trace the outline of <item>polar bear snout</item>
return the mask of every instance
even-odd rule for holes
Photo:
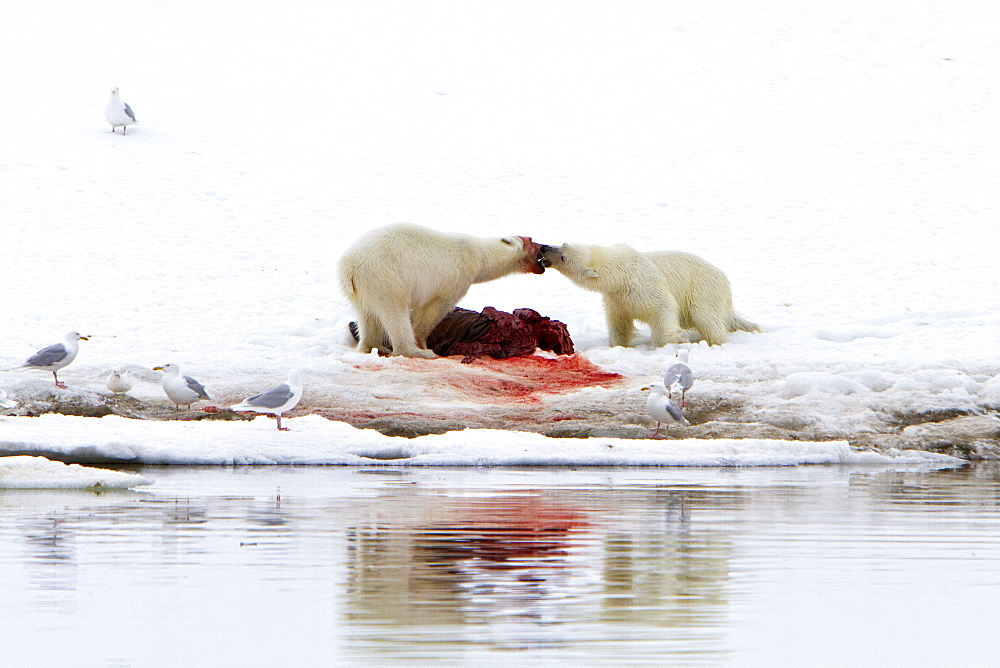
[[[543,246],[535,242],[529,237],[522,236],[521,238],[526,255],[525,273],[543,274],[546,268],[552,265],[546,262],[542,253]]]
[[[541,245],[539,253],[539,263],[546,267],[552,267],[554,262],[564,262],[565,260],[561,252],[562,246]]]
[[[547,253],[555,249],[554,247],[546,245],[539,245],[538,253],[536,261],[540,267],[547,268],[552,266],[551,260],[547,257]]]

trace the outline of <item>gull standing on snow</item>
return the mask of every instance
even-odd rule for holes
[[[647,400],[647,409],[651,417],[658,422],[656,428],[651,437],[660,438],[659,431],[661,425],[680,424],[686,426],[690,424],[684,417],[680,407],[666,395],[666,388],[658,382],[642,388],[642,391],[650,391]]]
[[[67,334],[63,343],[52,344],[32,355],[20,368],[28,368],[50,370],[55,380],[56,387],[66,388],[66,385],[60,382],[57,375],[58,370],[70,364],[76,357],[79,347],[78,340],[89,340],[87,336],[83,336],[74,331]]]
[[[8,409],[12,409],[18,406],[17,402],[9,399],[7,393],[5,389],[0,388],[0,408]]]
[[[665,374],[663,384],[667,389],[669,398],[672,398],[672,390],[674,385],[678,386],[682,392],[680,406],[686,406],[685,396],[687,391],[693,386],[694,382],[693,372],[688,364],[689,351],[685,349],[681,349],[676,354],[677,361],[668,368]]]
[[[117,394],[123,394],[128,392],[132,387],[131,382],[126,379],[126,371],[114,368],[109,375],[106,381],[108,389]]]
[[[300,400],[303,390],[298,371],[293,369],[289,371],[287,381],[246,399],[240,404],[229,407],[234,411],[243,412],[252,411],[260,413],[269,413],[275,415],[277,420],[277,430],[286,431],[290,429],[281,427],[281,414],[293,408]]]
[[[129,105],[121,100],[118,87],[112,87],[110,98],[105,109],[105,116],[107,120],[112,127],[112,132],[115,133],[115,128],[121,126],[125,135],[127,125],[136,123],[137,121],[134,113]]]
[[[180,374],[179,365],[170,363],[152,369],[163,371],[162,386],[169,399],[175,404],[175,412],[179,410],[180,405],[185,405],[188,409],[194,403],[202,399],[211,400],[204,386],[192,377]]]

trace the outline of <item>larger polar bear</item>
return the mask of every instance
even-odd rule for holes
[[[362,237],[349,248],[340,259],[339,268],[341,287],[357,313],[359,330],[359,350],[367,352],[374,348],[388,354],[387,341],[393,354],[414,357],[435,358],[435,354],[427,348],[426,340],[431,331],[463,298],[472,284],[490,281],[514,273],[544,273],[539,246],[528,237],[515,236],[484,238],[457,233],[440,232],[412,224],[396,224],[373,230]]]
[[[602,293],[611,346],[630,346],[635,335],[634,321],[645,322],[651,327],[653,346],[689,342],[683,330],[695,329],[710,346],[727,343],[729,333],[736,331],[760,331],[756,325],[742,318],[733,310],[730,283],[721,270],[694,254],[676,251],[640,252],[624,243],[608,247],[571,243],[560,246],[542,246],[543,262],[559,271],[579,286]]]

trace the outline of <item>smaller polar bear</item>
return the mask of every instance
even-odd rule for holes
[[[367,352],[375,348],[388,355],[387,341],[391,346],[391,353],[410,357],[437,358],[427,347],[427,336],[465,295],[472,284],[490,281],[517,272],[541,274],[545,268],[540,257],[540,246],[527,237],[515,236],[484,238],[457,233],[440,232],[412,224],[397,224],[376,229],[363,236],[344,253],[339,264],[340,284],[358,315],[359,339],[358,350]]]
[[[678,251],[640,252],[624,244],[607,247],[569,243],[561,246],[542,246],[543,263],[554,268],[581,287],[602,293],[611,346],[630,346],[635,335],[634,321],[646,322],[651,328],[653,346],[690,342],[682,330],[695,329],[710,346],[727,343],[729,333],[736,331],[760,331],[756,325],[742,318],[733,310],[730,283],[722,271],[696,255]]]

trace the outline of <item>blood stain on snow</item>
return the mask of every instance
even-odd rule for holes
[[[439,433],[458,428],[510,429],[519,424],[529,432],[563,419],[580,419],[577,414],[586,410],[568,412],[561,410],[554,413],[538,405],[546,397],[594,387],[610,388],[622,384],[625,379],[622,375],[605,371],[580,354],[553,357],[536,355],[498,360],[483,357],[469,364],[462,364],[460,356],[432,360],[400,357],[373,359],[356,367],[361,374],[353,377],[353,387],[368,388],[360,393],[361,401],[346,401],[340,406],[313,410],[321,415],[361,427],[381,429],[387,425],[375,426],[369,424],[372,420],[388,419],[390,428],[412,428],[419,433]]]
[[[535,355],[498,360],[490,358],[481,358],[470,364],[444,366],[428,360],[407,359],[401,362],[400,366],[419,372],[427,372],[432,365],[439,374],[437,382],[452,386],[467,397],[485,399],[493,402],[506,400],[511,402],[526,403],[539,401],[545,394],[558,394],[595,386],[608,387],[621,383],[623,375],[604,371],[580,354],[552,357]]]

